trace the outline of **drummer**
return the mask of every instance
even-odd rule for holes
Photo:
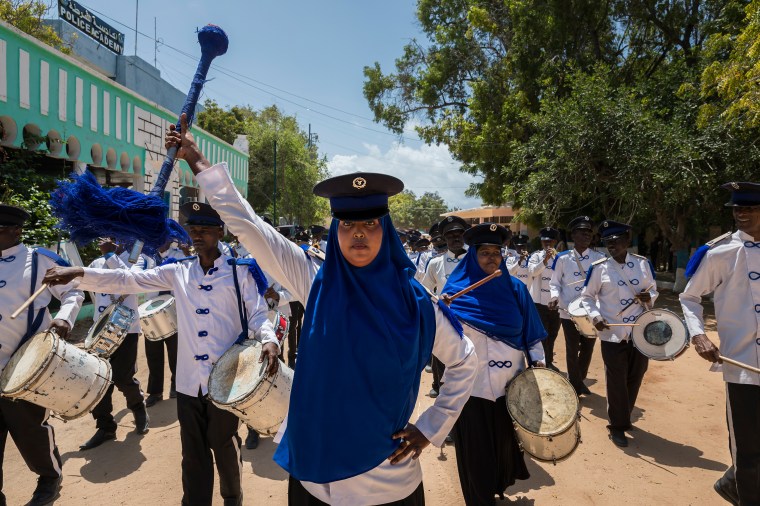
[[[695,271],[680,298],[692,343],[701,357],[711,362],[721,362],[720,355],[759,368],[760,364],[758,350],[760,346],[760,183],[732,182],[721,186],[732,193],[726,206],[731,207],[738,230],[715,239],[699,250],[700,255],[690,261],[690,270]],[[733,465],[714,485],[715,490],[726,500],[735,504],[760,504],[760,407],[760,375],[724,362],[721,366],[727,389],[727,404],[729,439]],[[720,348],[716,347],[705,334],[701,297],[714,292],[714,304]]]
[[[591,395],[590,391],[584,383],[592,357],[596,339],[583,336],[576,328],[567,309],[571,302],[580,297],[586,273],[592,263],[606,256],[590,248],[593,235],[593,222],[589,216],[579,216],[572,220],[567,227],[571,230],[571,237],[574,243],[574,248],[558,254],[552,264],[553,273],[550,283],[550,299],[547,306],[549,310],[559,310],[566,348],[566,361],[569,380],[578,395]]]
[[[388,197],[403,190],[403,182],[391,176],[372,173],[353,173],[319,182],[313,192],[330,199],[332,215],[325,262],[319,272],[299,248],[266,226],[236,189],[223,162],[212,167],[187,132],[183,114],[181,135],[172,131],[167,137],[167,148],[182,141],[178,156],[185,158],[211,202],[257,260],[298,299],[307,301],[298,361],[291,392],[289,417],[281,430],[282,439],[273,458],[290,473],[288,502],[292,505],[346,504],[350,505],[394,503],[401,506],[425,504],[419,455],[430,442],[440,447],[471,391],[477,361],[470,341],[454,328],[456,321],[448,309],[437,306],[414,277],[415,268],[406,255],[388,213]],[[447,364],[446,382],[434,404],[411,423],[422,371],[432,351]]]
[[[497,224],[485,223],[473,227],[464,234],[464,239],[470,248],[462,261],[452,273],[443,289],[444,294],[454,294],[500,269],[503,274],[451,302],[451,309],[464,325],[467,334],[473,342],[478,359],[478,370],[473,389],[454,427],[454,438],[460,482],[466,505],[493,505],[497,494],[503,499],[504,491],[518,480],[529,479],[529,474],[507,408],[505,396],[507,385],[524,369],[527,354],[531,363],[540,367],[544,367],[544,355],[541,342],[547,335],[525,284],[510,275],[501,254],[501,247],[508,234],[507,229]]]
[[[91,269],[75,267],[50,269],[43,280],[52,285],[69,282],[81,276],[81,288],[116,293],[138,293],[146,291],[171,290],[175,297],[178,327],[177,411],[182,450],[183,505],[211,505],[214,485],[213,464],[218,469],[221,494],[226,504],[243,505],[241,482],[242,475],[241,440],[237,433],[240,421],[236,415],[216,407],[208,399],[208,378],[213,364],[240,337],[256,338],[263,342],[262,360],[269,359],[268,374],[274,374],[278,366],[279,347],[267,314],[268,308],[263,296],[266,288],[263,274],[252,276],[247,265],[231,265],[237,261],[219,252],[218,243],[223,233],[223,223],[218,214],[207,204],[192,202],[183,205],[183,213],[187,218],[185,225],[198,256],[188,257],[145,271]],[[233,268],[237,271],[238,289],[233,274]],[[247,330],[242,326],[245,313]]]
[[[124,298],[122,304],[133,311],[134,318],[127,330],[127,336],[109,358],[112,370],[112,383],[101,400],[92,411],[92,415],[96,422],[96,432],[90,439],[80,446],[80,450],[89,450],[116,438],[117,424],[113,416],[113,406],[112,397],[115,386],[124,395],[127,407],[133,412],[136,434],[146,434],[149,429],[149,417],[140,383],[135,377],[137,369],[138,336],[141,331],[138,312],[138,304],[136,295],[129,295]],[[111,238],[99,238],[98,246],[102,255],[91,262],[88,268],[107,269],[130,269],[140,271],[146,267],[146,260],[142,254],[136,263],[129,268],[122,258],[126,259],[130,253],[122,248],[123,258],[117,254],[119,247]],[[118,296],[99,292],[95,293],[93,320],[97,322],[103,312],[116,302]]]
[[[611,220],[605,220],[600,226],[600,236],[611,257],[594,262],[589,272],[582,293],[582,304],[599,332],[602,356],[605,366],[607,403],[610,437],[614,444],[624,448],[629,444],[624,431],[632,430],[631,415],[649,360],[634,347],[631,337],[633,327],[624,325],[634,323],[638,316],[653,305],[658,295],[653,268],[646,257],[629,253],[631,226]],[[616,324],[612,328],[607,324]]]
[[[23,304],[28,297],[40,288],[43,272],[53,265],[69,265],[57,255],[41,248],[29,248],[21,242],[24,224],[30,217],[29,213],[18,207],[0,203],[0,369],[5,368],[14,352],[29,338],[46,329],[53,330],[65,340],[74,324],[84,298],[82,291],[69,285],[49,287],[16,319],[10,319],[11,312]],[[59,495],[62,478],[62,463],[56,443],[53,427],[48,423],[49,410],[23,400],[16,400],[0,397],[0,504],[5,505],[6,501],[1,491],[3,484],[2,459],[8,432],[30,470],[38,476],[38,482],[29,505],[37,506],[51,504]],[[47,308],[53,295],[61,301],[60,309],[53,320]]]

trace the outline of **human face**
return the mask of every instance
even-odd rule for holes
[[[456,254],[461,252],[464,248],[464,238],[463,240],[464,231],[460,229],[456,229],[454,230],[449,230],[444,234],[444,238],[447,244],[449,251]]]
[[[546,249],[550,248],[554,248],[557,242],[556,240],[551,239],[549,240],[541,240],[542,249],[546,250]]]
[[[733,208],[733,215],[736,223],[739,230],[753,237],[754,241],[760,239],[760,206],[737,206]]]
[[[621,263],[625,260],[627,254],[627,250],[629,246],[630,240],[627,236],[623,236],[612,239],[608,239],[604,240],[605,246],[606,246],[611,257],[615,260]]]
[[[112,239],[108,238],[104,238],[98,241],[98,246],[100,251],[102,255],[106,255],[108,253],[117,251],[117,246]]]
[[[518,254],[523,255],[523,254],[527,254],[528,250],[528,246],[526,245],[515,245],[515,250],[516,250]]]
[[[193,247],[199,256],[205,258],[209,257],[216,258],[215,250],[218,254],[218,243],[223,235],[223,231],[222,227],[216,226],[211,226],[191,225],[187,227],[187,231],[191,239]]]
[[[22,231],[22,227],[13,225],[0,225],[0,251],[16,246],[20,241]]]
[[[585,251],[589,246],[593,237],[593,234],[591,230],[584,228],[580,228],[573,230],[571,236],[574,243],[574,247],[577,251],[581,253]]]
[[[338,234],[337,238],[341,252],[345,259],[352,265],[356,267],[364,267],[370,264],[376,257],[380,250],[382,244],[383,232],[379,219],[370,219],[372,220],[352,221],[340,220],[338,227]]]
[[[494,273],[499,267],[502,261],[501,248],[494,245],[483,245],[478,247],[477,254],[477,260],[479,265],[487,275]]]

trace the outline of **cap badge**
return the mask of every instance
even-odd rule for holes
[[[192,206],[192,209],[195,211],[199,211],[200,209],[200,205],[198,203],[194,203]]]
[[[603,227],[607,228],[608,226],[609,228],[609,224],[606,220],[603,224]]]
[[[453,217],[450,216],[447,218],[447,222],[451,222],[453,221]]]
[[[590,218],[588,216],[584,216],[584,220],[586,221],[590,221]]]
[[[490,231],[495,232],[497,229],[497,225],[495,224],[491,224],[489,228],[490,228]]]
[[[358,189],[362,189],[366,187],[367,182],[364,178],[360,177],[358,177],[354,179],[352,184],[354,188]]]
[[[739,183],[738,185],[736,182],[732,182],[730,183],[733,188],[737,190],[740,189]]]

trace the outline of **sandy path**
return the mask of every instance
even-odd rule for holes
[[[626,450],[615,447],[607,438],[603,370],[600,350],[597,344],[588,382],[594,395],[582,400],[582,444],[570,459],[555,466],[527,460],[531,478],[508,489],[508,499],[500,504],[644,505],[655,504],[682,505],[715,505],[723,502],[712,490],[712,484],[723,472],[729,459],[725,418],[725,388],[720,374],[708,372],[708,365],[691,350],[674,362],[651,362],[640,394],[631,444]],[[181,498],[180,447],[175,402],[167,399],[150,409],[151,431],[145,436],[134,435],[132,415],[125,407],[123,396],[116,392],[114,398],[119,426],[117,440],[87,452],[80,452],[77,447],[94,433],[94,423],[89,416],[69,423],[54,420],[58,445],[64,461],[64,485],[58,505],[104,505],[179,504]],[[287,475],[270,460],[275,447],[270,439],[262,438],[259,448],[252,451],[243,449],[245,504],[286,505]],[[446,446],[442,452],[432,447],[422,456],[427,505],[462,505],[463,500],[460,492],[453,446]],[[10,505],[25,504],[35,487],[35,476],[28,470],[10,439],[6,449],[4,469],[5,481],[4,490]],[[141,345],[138,378],[145,385],[147,370]],[[564,347],[561,333],[557,347],[558,363],[564,370]],[[421,393],[429,392],[432,376],[423,373]],[[417,414],[433,402],[428,396],[420,395]],[[674,307],[675,297],[669,296],[658,305]],[[222,504],[217,492],[214,504]],[[239,432],[245,438],[245,428]]]

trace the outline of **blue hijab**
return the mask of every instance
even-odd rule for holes
[[[273,457],[276,462],[298,480],[320,483],[328,483],[353,477],[375,468],[395,451],[401,442],[390,437],[407,425],[415,405],[422,371],[431,355],[436,328],[435,315],[429,294],[414,278],[416,269],[405,252],[388,215],[380,219],[383,233],[382,245],[376,258],[367,267],[353,267],[342,255],[337,241],[339,220],[333,219],[329,232],[326,258],[313,283],[306,306],[298,353],[298,361],[292,388],[287,428]]]
[[[547,334],[527,288],[524,283],[510,275],[502,258],[501,267],[502,275],[456,299],[451,304],[451,310],[464,324],[477,330],[489,337],[503,342],[513,348],[526,352],[534,344],[546,338]],[[488,276],[477,262],[477,246],[472,246],[451,274],[442,292],[452,295]]]

